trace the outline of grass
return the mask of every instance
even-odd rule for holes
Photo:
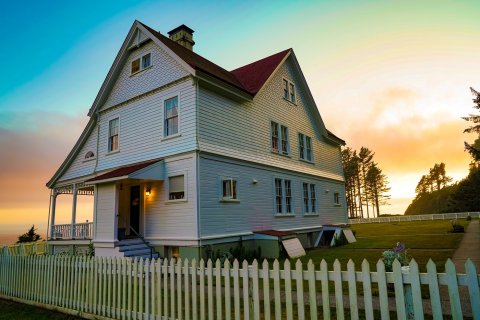
[[[434,220],[436,221],[422,221],[387,223],[353,225],[352,229],[356,234],[357,242],[340,247],[316,249],[308,251],[306,256],[301,258],[302,262],[306,263],[311,259],[317,266],[324,258],[329,265],[329,269],[332,269],[333,262],[337,259],[341,262],[342,269],[346,270],[346,265],[349,260],[352,259],[358,271],[363,260],[366,259],[370,264],[371,269],[375,270],[375,265],[380,258],[383,251],[393,248],[397,242],[401,242],[405,243],[408,250],[408,255],[416,260],[422,272],[426,272],[426,265],[430,258],[437,264],[437,269],[440,273],[444,271],[444,265],[448,258],[452,258],[455,251],[464,235],[449,233],[451,226],[450,221]],[[469,221],[459,219],[458,223],[466,227],[468,226]]]
[[[0,320],[8,320],[12,319],[27,320],[77,320],[84,319],[77,317],[36,307],[7,300],[0,299]]]

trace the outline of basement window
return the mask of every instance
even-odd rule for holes
[[[144,69],[148,68],[152,65],[151,60],[151,53],[149,53],[137,58],[131,62],[131,73],[132,75],[144,70]]]

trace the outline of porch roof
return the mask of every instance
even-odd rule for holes
[[[155,159],[149,161],[137,163],[126,166],[119,167],[112,170],[106,173],[85,181],[86,184],[96,184],[120,180],[125,179],[134,179],[157,180],[163,180],[164,172],[163,163],[163,159]]]

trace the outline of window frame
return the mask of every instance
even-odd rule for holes
[[[188,202],[188,189],[187,191],[188,183],[188,176],[187,171],[174,171],[167,174],[165,186],[165,203],[168,204],[181,203]],[[170,199],[170,178],[174,177],[178,177],[176,176],[183,176],[184,178],[184,198],[182,199]]]
[[[181,135],[180,116],[180,94],[175,94],[177,95],[173,95],[168,98],[163,99],[162,104],[163,102],[163,136],[162,141],[164,140],[173,138]],[[176,116],[177,120],[177,131],[178,132],[167,135],[167,126],[166,124],[168,119],[172,119],[174,117],[171,117],[167,119],[166,102],[173,99],[177,99],[177,112]]]
[[[318,193],[318,189],[316,185],[316,183],[309,181],[302,181],[302,198],[303,214],[307,216],[317,216],[319,213]],[[312,209],[313,205],[312,206],[312,201],[316,202],[315,203],[315,207],[313,211]],[[305,197],[305,185],[307,188],[307,197]],[[312,185],[313,187],[313,194],[312,191]]]
[[[221,202],[240,202],[238,191],[238,187],[239,185],[238,180],[236,177],[228,176],[222,176],[220,177],[219,178],[219,197]],[[230,181],[230,186],[232,194],[231,196],[224,196],[224,184],[226,181]],[[233,197],[233,192],[234,186],[235,184],[235,197]]]
[[[296,92],[295,83],[287,78],[283,77],[282,80],[283,99],[287,101],[296,105],[296,99],[297,97]]]
[[[283,177],[278,177],[278,176],[273,178],[273,202],[274,206],[273,210],[276,217],[293,216],[295,215],[295,206],[293,194],[293,183],[292,179]],[[290,196],[287,195],[287,183],[288,181],[290,192]],[[280,184],[280,194],[278,193],[277,182],[281,183]],[[288,207],[290,207],[290,211],[286,211]],[[280,204],[280,210],[279,212],[278,208]],[[290,199],[288,204],[287,199]],[[280,199],[280,203],[278,201]]]
[[[313,143],[313,139],[309,136],[300,132],[298,132],[298,141],[299,145],[298,149],[299,155],[299,160],[306,161],[304,162],[314,163]],[[308,148],[308,139],[310,142],[310,148]],[[310,151],[310,159],[308,159],[308,155]]]
[[[334,199],[333,201],[335,206],[341,206],[340,199],[340,193],[338,192],[334,192],[333,195],[334,195]]]
[[[289,130],[288,126],[284,125],[283,124],[273,120],[270,120],[270,142],[271,152],[280,155],[290,157],[291,153],[290,147]],[[284,140],[286,143],[286,152],[283,151],[283,144]],[[274,149],[274,137],[276,140],[277,149]],[[275,123],[277,131],[275,133],[273,129]],[[285,135],[283,132],[285,128]],[[286,135],[286,140],[284,139]]]
[[[107,155],[116,153],[120,151],[120,127],[121,129],[120,122],[120,117],[118,116],[113,116],[109,118],[108,117],[107,124],[108,122],[107,131]],[[113,120],[118,120],[117,129],[117,148],[115,149],[111,149],[111,144],[110,140],[112,136],[110,134],[111,128],[110,130],[110,125]]]
[[[153,66],[152,55],[152,54],[150,50],[149,52],[143,53],[130,60],[130,76],[133,76],[139,73],[152,67]],[[144,59],[146,56],[150,56],[149,62],[151,63],[147,66],[144,66]],[[133,70],[133,63],[135,62],[138,61],[138,70],[134,71]]]

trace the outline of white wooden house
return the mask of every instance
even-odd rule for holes
[[[326,129],[292,48],[234,70],[228,71],[193,52],[193,30],[183,25],[171,31],[168,37],[135,20],[88,114],[90,120],[72,150],[47,185],[52,191],[50,221],[50,244],[59,248],[66,245],[85,245],[92,239],[97,255],[134,255],[145,254],[141,244],[128,248],[124,244],[135,242],[127,239],[141,237],[162,256],[198,257],[230,248],[239,242],[252,248],[262,247],[265,256],[275,256],[278,252],[278,239],[296,235],[305,247],[319,245],[321,229],[327,225],[346,224],[347,216],[340,146],[345,142]],[[56,198],[63,194],[73,194],[72,223],[67,225],[55,225]],[[76,224],[76,199],[78,194],[89,194],[94,197],[93,222]]]

